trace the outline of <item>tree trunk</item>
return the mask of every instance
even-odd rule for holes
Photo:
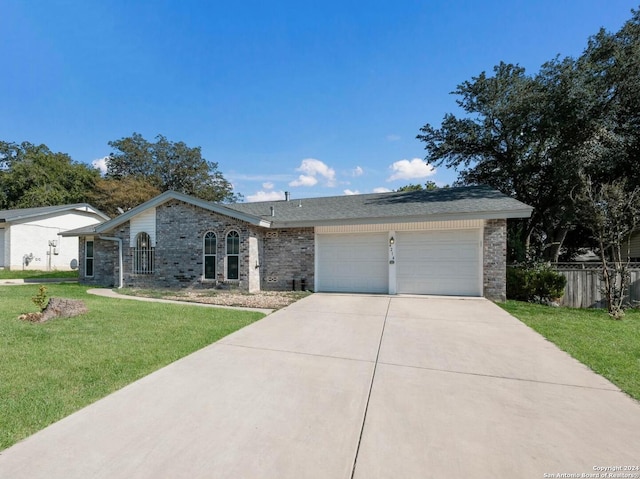
[[[569,230],[567,228],[559,227],[554,230],[553,239],[552,243],[548,245],[545,251],[545,259],[550,262],[557,263],[563,245]]]

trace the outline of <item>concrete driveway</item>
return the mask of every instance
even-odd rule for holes
[[[301,478],[342,479],[474,477],[537,478],[602,473],[594,468],[640,466],[640,406],[606,380],[587,369],[489,301],[478,299],[315,294],[152,374],[53,425],[0,454],[0,478],[111,478]]]

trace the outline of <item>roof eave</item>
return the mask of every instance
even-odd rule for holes
[[[267,228],[270,227],[271,223],[259,217],[237,211],[219,204],[206,201],[184,194],[173,191],[167,191],[142,204],[135,207],[119,216],[97,226],[96,233],[103,233],[119,226],[147,209],[159,206],[164,203],[172,199],[185,202],[202,208],[211,211],[246,222],[253,225]]]
[[[382,217],[360,218],[350,218],[323,220],[281,221],[274,221],[271,226],[273,228],[284,228],[326,226],[357,225],[374,224],[402,223],[434,221],[473,220],[484,219],[488,220],[495,219],[503,219],[526,218],[530,217],[534,208],[521,208],[523,209],[461,213],[454,213],[422,215]]]
[[[71,237],[90,236],[96,234],[96,227],[100,225],[97,224],[96,225],[92,225],[65,231],[57,233],[59,236],[66,237]],[[88,228],[94,228],[91,230]]]
[[[1,219],[0,222],[6,223],[9,222],[19,222],[35,218],[48,216],[66,212],[69,211],[81,211],[87,213],[92,213],[100,217],[105,220],[109,220],[110,218],[99,210],[86,203],[76,203],[78,204],[65,205],[61,205],[57,207],[51,207],[49,211],[24,214]]]

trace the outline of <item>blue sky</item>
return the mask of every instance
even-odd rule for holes
[[[554,56],[578,56],[599,27],[617,31],[639,5],[623,0],[455,1],[304,1],[123,1],[0,0],[0,57],[4,69],[0,79],[0,141],[44,143],[53,150],[69,153],[74,160],[91,164],[110,153],[108,142],[138,132],[151,141],[157,134],[201,148],[204,158],[217,162],[222,173],[247,200],[273,199],[290,190],[293,198],[373,192],[431,180],[442,185],[456,180],[456,172],[425,167],[423,146],[415,137],[426,122],[438,125],[446,112],[459,113],[452,92],[456,85],[503,61],[518,63],[532,73]]]

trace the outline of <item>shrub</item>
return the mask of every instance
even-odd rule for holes
[[[43,285],[39,285],[39,289],[37,294],[31,298],[33,303],[38,307],[41,312],[45,309],[48,303],[47,288]]]
[[[522,301],[545,303],[559,298],[563,295],[566,284],[566,278],[555,271],[547,265],[538,265],[529,266],[512,266],[507,268],[507,298]]]
[[[566,277],[547,267],[535,271],[534,286],[534,295],[544,301],[554,300],[562,297],[567,282]]]

